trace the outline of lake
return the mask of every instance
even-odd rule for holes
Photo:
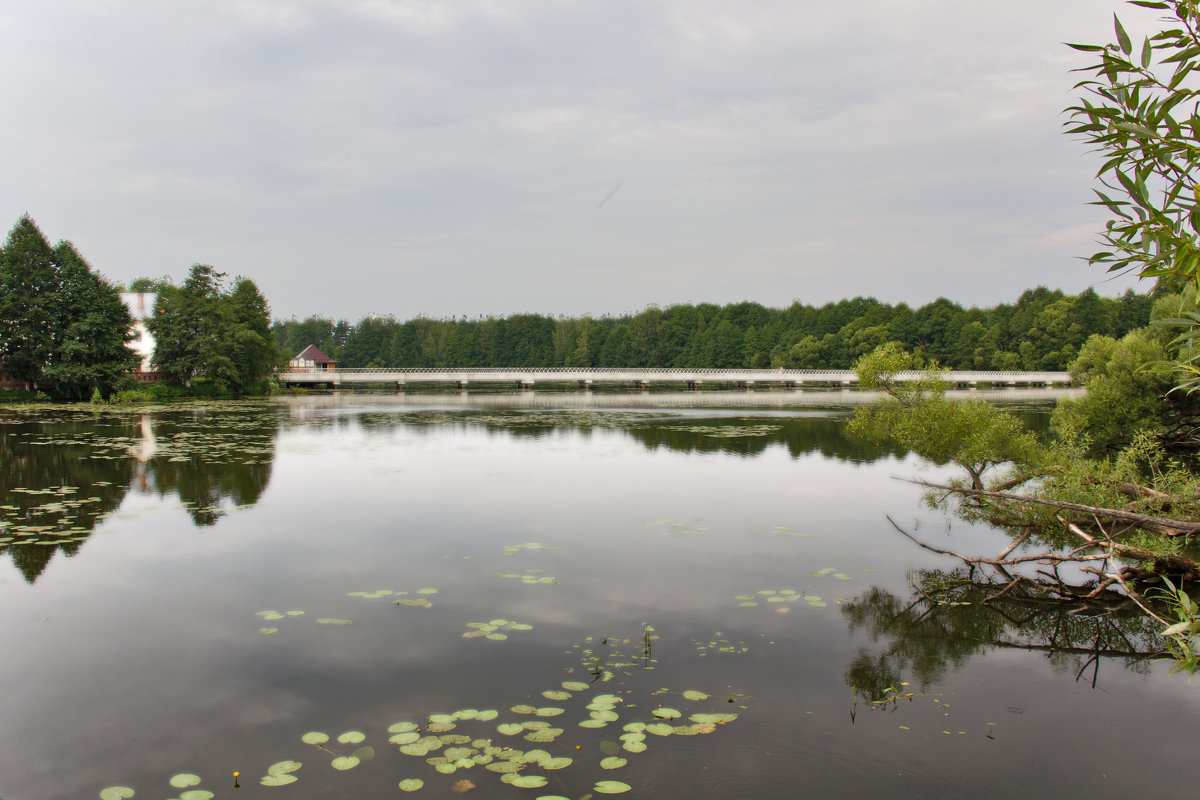
[[[897,478],[947,476],[947,469],[846,435],[849,393],[785,392],[614,395],[537,393],[503,395],[324,395],[136,409],[8,407],[0,410],[0,668],[0,799],[117,798],[233,798],[495,797],[766,798],[1191,797],[1200,690],[1152,656],[1163,643],[1141,617],[1003,599],[986,606],[956,560],[919,549],[888,520],[938,546],[981,555],[1000,551],[1009,537],[926,507],[920,488]],[[1046,428],[1046,395],[1008,394],[1031,424]]]

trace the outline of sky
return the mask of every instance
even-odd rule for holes
[[[537,312],[555,315],[618,314],[686,302],[822,303],[860,294],[919,306],[942,295],[968,306],[1011,302],[1033,285],[1114,295],[1135,283],[1086,264],[1106,217],[1089,203],[1098,157],[1062,129],[1085,56],[1063,42],[1108,43],[1116,10],[1132,33],[1149,28],[1155,12],[1093,0],[857,0],[853,3],[777,0],[278,0],[6,0],[0,15],[0,75],[4,75],[4,121],[0,131],[0,230],[28,212],[52,242],[67,238],[111,281],[169,274],[178,283],[195,262],[256,280],[279,319],[317,314],[354,321],[368,314],[449,317]]]

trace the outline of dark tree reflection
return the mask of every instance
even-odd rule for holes
[[[0,553],[6,553],[28,583],[36,580],[56,555],[74,556],[99,520],[119,507],[127,492],[135,460],[125,447],[96,449],[95,441],[129,441],[136,430],[132,419],[96,419],[90,414],[60,412],[34,416],[6,415],[0,422]]]
[[[914,575],[912,596],[903,599],[876,587],[841,607],[852,630],[866,631],[878,647],[861,649],[848,667],[844,678],[862,700],[885,701],[906,680],[926,689],[939,683],[949,671],[960,669],[973,656],[990,650],[1009,649],[1043,653],[1056,669],[1070,671],[1095,686],[1099,678],[1101,662],[1117,661],[1126,668],[1144,673],[1152,659],[1164,655],[1167,643],[1158,633],[1159,626],[1128,599],[1112,592],[1088,599],[1067,599],[1052,595],[1032,585],[1017,585],[996,596],[1010,584],[1008,580],[993,580],[966,565],[953,571],[923,570]]]

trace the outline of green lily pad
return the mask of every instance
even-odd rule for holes
[[[573,759],[569,757],[554,757],[542,762],[540,766],[546,770],[557,770],[565,768],[569,766],[573,763]]]
[[[278,774],[288,774],[299,770],[302,766],[301,762],[288,760],[277,762],[266,769],[269,774],[275,775]]]
[[[669,736],[673,732],[673,728],[671,725],[664,723],[653,723],[646,726],[645,731],[660,736]]]
[[[593,791],[604,794],[616,794],[630,791],[632,787],[628,784],[619,781],[608,780],[604,781],[599,781],[593,786]]]
[[[480,710],[475,718],[480,721],[490,721],[496,719],[500,713],[496,710],[492,709]]]
[[[653,709],[652,713],[654,717],[661,719],[675,719],[682,716],[681,712],[673,708],[664,708]]]
[[[498,732],[505,735],[515,735],[524,731],[525,729],[523,725],[519,723],[503,723],[497,726]]]
[[[413,792],[421,789],[424,785],[423,780],[416,778],[408,778],[400,781],[398,785],[401,790],[407,792]]]
[[[437,588],[428,587],[419,589],[415,593],[425,595],[438,593],[439,590]]]
[[[135,792],[133,788],[121,786],[110,786],[101,790],[99,794],[100,800],[126,800],[135,796]]]
[[[284,774],[280,775],[267,775],[260,779],[260,784],[266,786],[281,786],[293,783],[298,780],[297,776],[290,774]]]
[[[623,767],[628,763],[627,759],[617,756],[610,756],[601,760],[600,763],[601,768],[608,770],[617,769]]]
[[[414,731],[410,731],[395,734],[389,738],[389,742],[393,744],[400,745],[410,744],[417,741],[421,738],[421,733]]]
[[[213,792],[206,790],[189,790],[181,793],[179,800],[211,800],[216,796]]]
[[[360,763],[360,759],[354,756],[342,756],[332,759],[331,766],[335,769],[343,771],[351,769],[355,767]]]
[[[712,723],[722,724],[734,721],[738,718],[738,714],[726,713],[698,713],[690,716],[689,719],[694,722],[699,724]]]
[[[181,773],[169,778],[169,784],[175,788],[185,788],[197,785],[201,782],[200,776],[189,773]]]
[[[346,744],[358,744],[365,740],[366,736],[363,732],[354,730],[341,733],[337,738],[338,742]]]
[[[348,625],[353,623],[349,620],[336,618],[321,618],[316,621],[320,624],[329,624]]]
[[[330,737],[325,733],[317,731],[310,731],[301,737],[302,742],[313,745],[319,745],[328,741]]]
[[[590,687],[586,683],[575,681],[565,681],[560,684],[565,689],[574,692],[580,692],[585,691]]]
[[[263,627],[258,630],[259,634],[268,635],[273,634],[278,632],[278,628],[270,627]]]
[[[522,714],[535,714],[537,710],[535,707],[525,704],[519,704],[514,706],[510,709],[513,713]]]
[[[565,713],[565,709],[554,707],[544,707],[536,710],[535,714],[540,717],[546,717],[557,716]]]
[[[544,776],[536,775],[518,775],[509,782],[513,785],[522,788],[538,788],[546,785],[548,781]]]
[[[627,741],[623,746],[625,750],[631,753],[639,753],[643,752],[647,749],[647,745],[641,741]]]
[[[397,722],[389,726],[387,730],[390,733],[403,733],[418,730],[419,726],[417,723],[411,722]]]
[[[543,697],[552,700],[560,701],[569,699],[573,696],[570,692],[555,690],[547,690],[542,692]]]

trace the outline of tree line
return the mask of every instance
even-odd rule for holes
[[[649,307],[636,314],[595,318],[518,314],[502,317],[398,320],[392,317],[368,316],[355,323],[318,316],[276,322],[271,326],[277,343],[292,356],[314,343],[343,367],[624,367],[845,369],[880,345],[894,341],[924,360],[955,369],[1065,370],[1092,334],[1117,337],[1147,324],[1154,297],[1130,290],[1116,298],[1100,296],[1091,288],[1075,296],[1042,287],[1024,291],[1016,303],[969,309],[942,297],[918,308],[884,303],[870,296],[847,299],[817,307],[797,301],[782,310],[750,302]]]
[[[33,390],[44,390],[62,399],[104,398],[131,385],[140,356],[127,345],[134,336],[132,316],[120,296],[123,286],[111,283],[93,269],[68,240],[51,246],[34,221],[25,214],[10,231],[0,250],[0,370]],[[131,291],[154,291],[159,294],[147,327],[157,340],[151,367],[169,382],[191,386],[196,379],[205,380],[219,392],[239,394],[253,390],[271,376],[283,358],[270,331],[270,311],[266,300],[250,278],[237,278],[231,291],[223,287],[224,274],[207,265],[196,264],[183,284],[177,287],[168,279],[138,279],[131,284]]]

